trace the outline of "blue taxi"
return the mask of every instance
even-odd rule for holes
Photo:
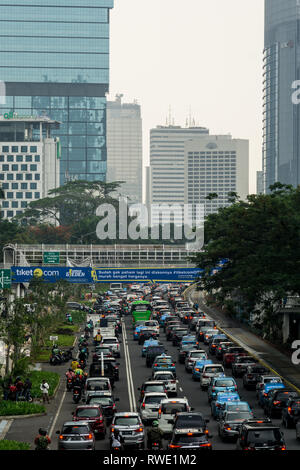
[[[155,346],[159,345],[159,341],[158,340],[150,339],[144,342],[142,350],[142,357],[146,357],[147,350],[149,346]]]
[[[173,372],[174,377],[176,377],[176,370],[175,363],[172,358],[171,356],[167,356],[166,354],[162,354],[164,355],[157,356],[154,361],[152,367],[152,374],[153,376],[155,372],[162,371],[169,371]]]
[[[284,389],[286,388],[284,384],[279,382],[277,383],[267,383],[259,392],[258,397],[258,401],[261,406],[264,407],[265,401],[268,397],[268,393],[272,390],[277,389]]]
[[[210,383],[208,387],[208,399],[209,403],[216,398],[217,394],[220,392],[236,392],[238,389],[235,379],[231,377],[214,377],[216,378],[212,378]]]
[[[213,364],[213,361],[208,359],[200,359],[202,360],[197,360],[194,365],[192,372],[192,379],[196,381],[196,380],[200,380],[200,376],[203,369],[204,365],[211,364]]]
[[[233,404],[235,405],[241,401],[241,400],[238,393],[236,392],[232,392],[228,393],[224,392],[219,392],[215,398],[215,399],[211,401],[211,415],[212,415],[214,419],[218,419],[224,411],[225,407],[228,403]]]

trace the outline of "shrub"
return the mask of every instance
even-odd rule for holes
[[[46,409],[43,405],[36,404],[25,402],[4,401],[0,401],[0,416],[4,416],[25,415],[36,414],[41,413],[45,413]]]
[[[29,443],[20,442],[11,440],[0,440],[0,451],[5,450],[30,450],[30,446],[31,447]]]
[[[32,385],[31,394],[33,398],[40,398],[42,397],[42,393],[40,389],[40,385],[41,385],[43,379],[45,379],[49,385],[49,396],[53,396],[54,391],[57,386],[59,382],[60,378],[59,374],[51,372],[37,371],[32,371],[29,375]]]

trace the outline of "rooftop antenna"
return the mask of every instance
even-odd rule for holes
[[[172,120],[171,115],[171,105],[169,105],[169,126],[171,126],[171,118]]]

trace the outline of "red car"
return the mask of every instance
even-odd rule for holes
[[[104,438],[106,434],[106,426],[103,411],[101,407],[97,405],[81,405],[76,408],[76,411],[72,413],[73,415],[73,421],[88,421],[96,437],[98,435]]]
[[[229,368],[227,367],[231,367],[232,363],[235,362],[236,357],[239,356],[247,356],[248,354],[244,349],[240,347],[235,346],[233,347],[228,347],[225,351],[223,355],[223,366]]]

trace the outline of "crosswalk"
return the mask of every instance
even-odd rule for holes
[[[0,423],[0,440],[3,440],[5,437],[13,421],[14,420],[1,420]]]

